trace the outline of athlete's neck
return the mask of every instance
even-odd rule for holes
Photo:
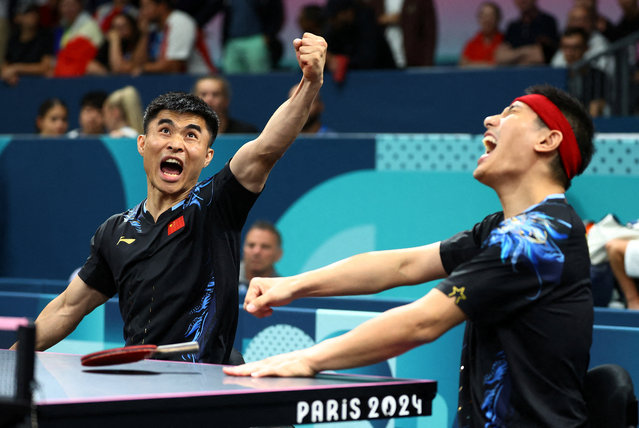
[[[502,206],[505,218],[513,217],[520,214],[530,207],[540,203],[549,196],[555,194],[562,194],[566,191],[561,185],[556,184],[553,186],[537,187],[528,192],[518,192],[499,194],[499,198]]]
[[[156,222],[160,215],[185,199],[191,190],[189,190],[181,194],[170,195],[157,191],[149,191],[146,199],[145,206],[146,210],[153,218]]]

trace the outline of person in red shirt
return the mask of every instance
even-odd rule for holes
[[[497,48],[502,42],[504,37],[503,33],[499,29],[499,25],[501,18],[501,10],[497,4],[492,2],[484,2],[479,6],[477,16],[480,29],[476,35],[466,43],[459,61],[459,66],[491,66],[495,65],[495,52]]]

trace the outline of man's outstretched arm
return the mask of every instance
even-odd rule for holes
[[[290,277],[274,278],[255,278],[251,281],[244,303],[245,310],[259,318],[272,314],[272,307],[287,305],[294,300],[305,297],[335,296],[373,294],[384,290],[403,285],[414,285],[445,277],[446,273],[439,254],[440,243],[411,248],[370,252],[353,256],[325,267]]]
[[[311,106],[323,83],[323,71],[326,58],[327,45],[323,38],[306,32],[301,39],[295,39],[294,43],[297,59],[303,75],[298,87],[291,97],[280,106],[271,117],[261,134],[254,140],[247,143],[239,149],[231,161],[230,168],[237,179],[244,187],[253,192],[261,191],[271,169],[297,137],[308,117]]]
[[[72,332],[84,317],[94,309],[108,300],[107,296],[90,287],[76,275],[65,290],[47,305],[38,316],[35,322],[36,328],[36,350],[43,351],[58,343]],[[14,344],[10,349],[17,349],[17,344]]]
[[[403,353],[422,344],[432,342],[444,333],[465,320],[466,316],[456,304],[454,298],[447,296],[438,289],[433,289],[424,297],[410,304],[386,311],[381,315],[362,324],[344,335],[329,339],[307,349],[279,355],[260,361],[233,367],[225,367],[224,372],[228,375],[261,377],[266,376],[312,376],[318,372],[326,370],[336,370],[364,366],[380,362]]]

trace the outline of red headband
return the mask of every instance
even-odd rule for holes
[[[560,109],[546,97],[540,94],[529,94],[517,98],[512,102],[519,101],[529,106],[551,130],[558,130],[563,134],[563,139],[559,147],[559,153],[562,164],[569,179],[572,179],[578,172],[581,162],[581,154],[572,128]]]

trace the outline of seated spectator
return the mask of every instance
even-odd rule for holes
[[[460,66],[469,66],[478,67],[495,65],[495,51],[502,42],[504,38],[503,33],[499,30],[499,26],[501,18],[501,10],[497,4],[491,1],[483,3],[479,5],[477,16],[479,27],[479,32],[465,44],[459,63]]]
[[[217,114],[219,122],[218,134],[244,134],[257,133],[258,129],[253,125],[249,123],[241,121],[229,116],[229,108],[231,100],[231,89],[228,80],[218,75],[210,75],[198,79],[193,88],[192,93],[206,102]]]
[[[77,129],[71,130],[67,135],[71,138],[75,138],[85,136],[100,135],[105,133],[105,127],[103,113],[103,104],[108,94],[106,92],[98,90],[99,91],[91,91],[84,94],[81,100],[80,111],[78,120],[80,127]]]
[[[281,259],[283,253],[281,236],[279,232],[272,223],[265,221],[256,221],[248,230],[246,234],[243,246],[243,257],[240,264],[239,285],[240,291],[246,291],[251,280],[255,277],[280,277],[275,268],[275,264]]]
[[[224,72],[228,74],[243,73],[264,73],[276,68],[282,55],[282,45],[278,35],[284,22],[284,10],[282,0],[251,0],[247,1],[230,1],[221,2],[224,15],[223,22],[223,56],[222,60]]]
[[[626,301],[626,305],[628,309],[639,310],[639,294],[636,279],[639,278],[639,240],[617,239],[612,239],[606,245],[606,250],[610,262],[610,266],[617,282],[619,285]]]
[[[198,49],[198,28],[195,20],[185,12],[175,9],[172,0],[141,0],[139,13],[140,37],[134,60],[137,64],[133,74],[146,73],[182,73],[187,72],[197,74],[214,72],[215,68],[211,62],[207,53]],[[152,34],[152,24],[157,25],[158,31]]]
[[[549,64],[558,47],[559,36],[556,18],[542,11],[537,6],[537,0],[515,0],[516,5],[520,11],[521,16],[508,24],[503,43],[498,48],[495,53],[496,62],[500,65],[532,65]]]
[[[597,68],[586,65],[576,70],[571,70],[571,78],[579,77],[580,86],[576,89],[579,91],[578,98],[587,109],[592,117],[597,117],[602,115],[606,106],[605,97],[605,91],[607,78],[606,74]],[[584,59],[588,48],[587,44],[588,36],[586,32],[581,28],[569,28],[563,33],[560,44],[560,51],[567,67],[573,65]]]
[[[53,37],[50,31],[40,26],[37,6],[33,5],[16,14],[14,21],[17,28],[10,37],[5,61],[1,68],[2,80],[11,85],[17,85],[20,75],[34,75],[45,76],[50,74],[53,68]]]
[[[608,49],[609,43],[595,28],[595,17],[590,10],[582,6],[575,6],[569,11],[567,19],[567,28],[580,28],[585,31],[588,37],[587,50],[582,58],[590,58]],[[558,50],[550,64],[555,67],[565,67],[567,64],[562,50]],[[611,66],[610,60],[606,57],[602,57],[597,60],[595,65],[603,71],[609,70]]]
[[[347,69],[387,69],[396,67],[391,51],[380,27],[377,23],[374,12],[372,8],[355,0],[329,0],[326,6],[328,21],[326,40],[328,45],[327,68],[333,75],[333,79],[337,82],[342,82],[345,78]]]
[[[112,137],[127,137],[134,138],[143,133],[143,113],[141,101],[138,91],[132,86],[127,86],[110,94],[106,100],[103,107],[104,119],[108,134]]]
[[[367,2],[375,10],[378,24],[383,28],[385,37],[392,52],[395,63],[398,67],[421,67],[433,65],[435,48],[437,39],[437,20],[433,0],[400,0],[396,1],[378,0],[368,0]]]
[[[617,0],[622,10],[622,16],[615,26],[614,35],[610,40],[613,41],[623,38],[635,32],[639,31],[639,7],[636,0]]]
[[[88,64],[95,56],[104,39],[103,35],[97,23],[88,12],[83,10],[83,0],[60,0],[59,7],[61,26],[57,31],[60,38],[55,66],[54,75],[60,77],[67,77],[84,75]]]
[[[130,15],[125,13],[121,13],[112,18],[111,25],[111,29],[107,32],[106,42],[102,45],[94,59],[89,64],[87,68],[87,74],[93,75],[120,74],[129,74],[133,72],[135,65],[133,61],[133,56],[140,37],[136,20]]]
[[[309,112],[309,116],[300,133],[321,135],[334,132],[321,122],[321,116],[324,110],[324,105],[319,92],[314,100]],[[298,87],[298,85],[295,85],[290,88],[288,96],[290,98]]]
[[[68,124],[68,109],[65,103],[61,100],[57,98],[51,98],[46,100],[40,105],[36,119],[36,128],[39,135],[44,136],[62,136],[67,132]]]
[[[103,33],[107,34],[112,27],[112,22],[115,17],[122,14],[126,14],[133,17],[137,17],[138,11],[136,7],[131,4],[129,0],[112,0],[114,1],[103,3],[98,6],[95,12],[95,18]]]

